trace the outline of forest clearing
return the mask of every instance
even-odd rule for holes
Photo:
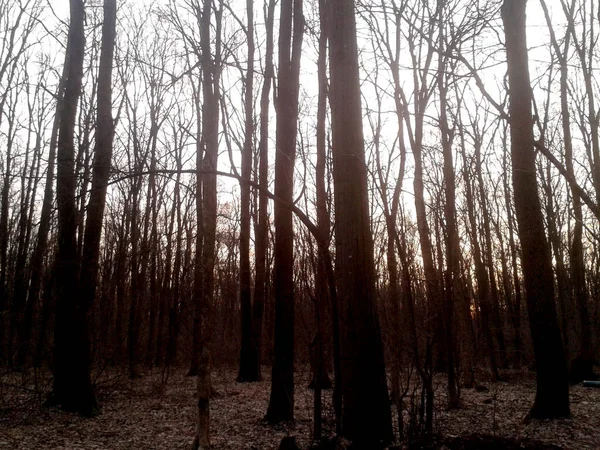
[[[32,398],[31,393],[19,394],[18,389],[6,387],[10,377],[0,379],[0,389],[7,399],[14,395],[11,408],[4,408],[5,404],[0,404],[0,449],[29,450],[73,449],[82,450],[106,449],[123,450],[135,448],[163,450],[188,449],[194,436],[195,395],[195,380],[174,369],[171,375],[158,371],[133,381],[122,375],[106,374],[98,380],[97,395],[104,406],[102,415],[90,420],[54,409],[42,409],[40,401]],[[570,390],[572,419],[557,421],[523,421],[534,395],[534,382],[531,374],[511,373],[511,382],[484,382],[479,389],[463,389],[463,408],[449,411],[444,408],[445,397],[440,395],[434,421],[434,433],[453,437],[481,435],[513,438],[527,449],[597,450],[600,446],[600,390],[574,386]],[[310,377],[309,367],[296,376],[298,386],[295,422],[272,426],[263,422],[269,394],[269,379],[255,383],[235,383],[235,372],[229,370],[217,371],[213,376],[215,391],[211,413],[213,450],[276,450],[284,436],[295,436],[301,450],[312,448],[312,393],[307,387]],[[333,437],[335,429],[331,400],[327,394],[324,407],[325,436]],[[443,393],[443,376],[436,377],[436,392]],[[495,447],[478,447],[490,450],[508,448],[506,444],[496,442]],[[528,440],[555,447],[525,446]],[[416,443],[412,446],[403,448],[423,448]]]

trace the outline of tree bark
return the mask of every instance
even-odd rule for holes
[[[255,270],[254,301],[252,311],[252,343],[257,356],[253,371],[258,375],[257,380],[261,379],[262,338],[265,301],[267,294],[267,267],[266,260],[268,244],[268,198],[264,192],[268,189],[268,151],[269,129],[269,101],[271,85],[273,74],[273,28],[275,1],[269,0],[266,18],[266,42],[265,69],[260,102],[260,130],[258,166],[258,182],[261,188],[258,194],[258,217],[255,232]]]
[[[194,449],[205,449],[210,447],[210,415],[209,402],[211,391],[211,334],[210,323],[214,292],[214,272],[216,248],[217,196],[216,174],[218,158],[219,103],[220,51],[221,22],[223,6],[221,3],[215,13],[216,30],[215,35],[215,57],[211,52],[211,14],[212,4],[211,0],[203,0],[200,22],[201,31],[202,89],[204,102],[202,111],[203,137],[204,147],[202,165],[197,164],[197,190],[196,194],[197,212],[197,220],[202,220],[202,228],[201,232],[202,246],[196,248],[196,261],[194,287],[194,303],[199,315],[199,358],[197,383],[198,417],[196,435],[193,446]],[[198,190],[201,184],[202,190]]]
[[[343,409],[342,434],[352,440],[355,448],[377,448],[387,444],[393,439],[381,333],[376,307],[375,276],[372,239],[370,233],[367,180],[361,110],[356,25],[353,1],[336,0],[331,3],[332,9],[330,35],[330,98],[332,111],[333,173],[335,194],[336,274],[337,289],[341,308],[340,313],[342,345],[341,349]]]
[[[456,216],[456,189],[452,147],[454,136],[454,129],[450,129],[447,115],[448,101],[447,97],[448,91],[448,83],[446,79],[447,61],[440,56],[438,68],[438,80],[437,85],[440,97],[440,121],[439,119],[444,164],[443,166],[445,194],[444,215],[446,226],[445,246],[447,266],[444,275],[445,293],[443,313],[444,317],[447,363],[448,409],[454,409],[460,407],[460,388],[456,371],[457,363],[457,342],[455,326],[455,306],[458,295],[458,286],[460,279],[460,240],[458,232]],[[439,41],[441,50],[445,45],[445,40],[443,26],[443,8],[439,7],[439,14],[440,34]]]
[[[294,414],[294,334],[295,330],[294,289],[293,220],[292,211],[281,204],[276,202],[274,209],[275,221],[274,277],[275,291],[275,329],[274,354],[272,370],[271,395],[265,419],[270,423],[293,420]],[[302,0],[283,0],[281,6],[279,45],[279,86],[276,106],[277,116],[275,178],[275,195],[291,205],[293,201],[293,178],[297,129],[300,61],[304,22],[302,11]]]
[[[510,105],[509,110],[514,197],[519,236],[523,252],[522,261],[530,325],[535,357],[537,386],[535,401],[530,413],[532,418],[554,418],[570,416],[567,369],[554,302],[554,291],[551,256],[545,234],[541,206],[537,188],[531,102],[532,94],[529,74],[526,38],[526,0],[504,0],[501,11],[505,31]]]
[[[55,275],[57,291],[56,318],[55,323],[54,376],[53,389],[46,404],[57,405],[66,410],[89,416],[97,414],[97,402],[92,388],[86,346],[90,343],[86,323],[85,308],[78,304],[78,292],[79,262],[77,255],[76,232],[77,227],[76,220],[77,214],[75,200],[76,182],[74,168],[74,132],[78,101],[81,93],[85,44],[84,27],[84,3],[80,0],[70,0],[70,21],[65,66],[66,82],[58,135],[57,162],[58,238],[58,251]]]
[[[102,46],[98,76],[98,99],[96,141],[92,171],[92,188],[88,205],[80,277],[80,304],[83,314],[88,315],[95,298],[98,278],[101,236],[106,200],[107,184],[109,180],[111,164],[114,130],[112,111],[112,83],[113,61],[116,33],[116,0],[104,0],[104,20],[102,30]],[[85,347],[86,353],[84,362],[88,367],[88,373],[91,365],[90,342],[86,342]],[[90,336],[87,330],[86,335]]]
[[[250,184],[240,182],[241,195],[240,204],[241,210],[240,221],[240,283],[241,343],[239,367],[237,382],[260,381],[260,372],[255,370],[258,366],[258,360],[259,356],[252,341],[252,313],[250,251]],[[242,152],[242,160],[241,177],[250,180],[252,168],[252,151],[254,124],[253,115],[254,63],[255,46],[254,41],[254,29],[253,0],[246,0],[247,18],[246,34],[248,53],[247,60],[248,60],[244,86],[245,92],[244,102],[245,120],[245,131]]]

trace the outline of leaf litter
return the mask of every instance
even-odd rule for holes
[[[22,376],[13,374],[0,376],[0,449],[28,450],[33,449],[79,450],[112,449],[189,449],[194,436],[196,412],[196,380],[178,369],[168,373],[159,370],[149,371],[140,379],[131,380],[118,373],[105,373],[97,381],[97,394],[103,413],[91,420],[52,408],[42,408],[42,391],[50,386],[48,374],[36,388],[26,384]],[[475,447],[453,447],[450,442],[484,435],[481,439],[506,438],[518,443],[535,442],[554,445],[558,448],[578,450],[600,450],[600,390],[573,386],[570,390],[572,418],[552,421],[523,421],[536,393],[532,377],[522,376],[508,382],[486,383],[487,389],[461,389],[462,408],[454,410],[445,410],[445,380],[443,376],[436,376],[436,409],[434,427],[437,436],[444,436],[445,440],[433,448],[479,448]],[[295,421],[271,427],[263,422],[270,395],[270,383],[267,369],[263,369],[264,380],[257,383],[237,383],[232,370],[218,370],[213,373],[214,396],[211,400],[211,441],[213,449],[258,450],[277,449],[280,441],[287,436],[295,436],[300,449],[311,446],[313,393],[308,388],[310,374],[307,368],[296,374]],[[334,417],[330,390],[324,393],[323,410],[324,436],[334,433]]]

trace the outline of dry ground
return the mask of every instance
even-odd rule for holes
[[[195,402],[195,380],[178,370],[169,375],[159,371],[149,372],[142,378],[133,382],[118,374],[104,374],[99,378],[97,390],[103,413],[94,419],[86,419],[57,410],[41,408],[41,394],[36,397],[32,381],[16,375],[6,375],[0,378],[0,449],[188,449],[194,436]],[[510,382],[486,383],[487,393],[465,388],[462,392],[464,408],[453,411],[444,411],[443,377],[438,378],[435,429],[445,436],[458,436],[476,433],[535,439],[567,449],[600,449],[600,390],[576,386],[571,389],[572,420],[522,422],[533,399],[534,385],[530,377],[520,376]],[[242,385],[235,382],[235,372],[218,370],[213,376],[216,395],[211,404],[213,449],[275,449],[283,436],[294,435],[303,449],[310,445],[312,392],[307,389],[308,372],[299,373],[297,377],[296,422],[276,427],[267,426],[261,422],[269,400],[269,381]],[[325,403],[325,429],[330,432],[333,426],[333,415],[328,397]],[[48,388],[48,378],[39,377],[37,387],[38,393]],[[24,380],[29,388],[22,388]]]

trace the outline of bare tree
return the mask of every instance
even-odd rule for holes
[[[275,338],[270,401],[265,419],[271,424],[294,419],[294,333],[295,329],[293,259],[293,220],[292,211],[281,203],[276,203],[274,212],[275,226],[274,271],[275,303]],[[275,195],[291,205],[293,201],[293,180],[297,129],[300,61],[303,36],[304,22],[302,11],[302,0],[283,0],[281,6],[279,38],[279,61],[278,88],[276,104],[277,119],[275,175]]]
[[[210,447],[210,427],[209,400],[211,392],[210,319],[210,314],[214,293],[215,242],[217,215],[217,192],[216,173],[218,157],[219,93],[221,38],[223,3],[215,12],[216,29],[215,34],[215,57],[212,56],[211,31],[212,1],[204,0],[199,14],[201,35],[202,89],[204,103],[202,111],[203,131],[202,142],[204,151],[197,155],[197,178],[196,196],[197,220],[202,220],[202,230],[196,234],[202,234],[201,246],[197,237],[193,298],[196,311],[200,319],[199,325],[197,394],[198,398],[198,418],[196,435],[193,445],[194,449],[204,449]]]
[[[373,243],[370,233],[366,170],[361,110],[357,43],[354,1],[337,1],[331,2],[332,12],[329,38],[330,46],[330,99],[332,111],[333,175],[335,194],[336,279],[340,305],[342,383],[343,405],[342,432],[358,446],[373,448],[390,442],[392,438],[391,418],[379,321],[375,300],[375,273],[373,255]]]
[[[113,61],[116,33],[116,0],[104,0],[104,18],[102,32],[102,44],[98,80],[98,105],[97,134],[92,171],[92,189],[88,206],[79,286],[80,296],[80,307],[87,317],[96,295],[100,250],[100,244],[106,197],[107,184],[109,179],[111,164],[114,130],[112,111],[112,77]],[[81,356],[86,359],[80,363],[87,365],[87,372],[91,370],[90,342],[86,342],[86,354]],[[89,337],[89,330],[84,334]],[[89,326],[86,321],[85,327]]]
[[[504,0],[502,7],[502,17],[505,32],[510,104],[509,111],[514,197],[519,234],[523,252],[522,262],[530,325],[536,365],[537,388],[535,401],[529,415],[535,418],[549,418],[566,417],[570,415],[567,375],[567,368],[554,303],[554,289],[550,249],[545,235],[540,201],[537,188],[532,117],[532,102],[526,39],[526,1]]]
[[[246,183],[241,183],[241,191],[240,254],[240,283],[241,329],[240,365],[237,380],[241,382],[254,381],[260,381],[260,371],[255,370],[259,367],[258,360],[259,356],[252,341],[252,309],[251,286],[250,253],[250,185]],[[254,63],[255,46],[254,41],[254,29],[253,0],[247,0],[246,8],[247,14],[246,36],[248,49],[248,60],[245,78],[245,95],[244,99],[245,123],[244,141],[242,151],[242,165],[241,176],[246,179],[250,179],[252,167],[252,151],[254,124],[253,109]]]
[[[582,238],[583,232],[583,215],[580,195],[575,187],[571,184],[571,195],[573,207],[574,223],[570,248],[570,266],[573,290],[580,315],[581,335],[580,346],[576,371],[572,370],[571,381],[579,381],[593,377],[591,328],[588,307],[588,296],[586,287],[584,254]],[[563,135],[565,163],[568,175],[571,179],[576,179],[574,164],[572,135],[571,130],[571,117],[569,105],[569,52],[571,44],[572,26],[567,28],[561,47],[556,36],[550,15],[545,1],[541,0],[541,4],[549,31],[554,55],[558,59],[560,74],[560,96],[561,122]],[[576,5],[575,0],[569,3],[561,2],[568,19],[572,22]],[[594,98],[589,98],[588,103],[589,112],[593,114],[594,108]],[[589,79],[590,75],[584,71],[586,82],[586,93],[590,93]],[[593,136],[596,132],[594,143],[598,147],[597,126],[595,131],[591,130]],[[577,44],[580,57],[581,57],[581,50]],[[594,171],[594,177],[598,176]],[[585,62],[585,57],[581,62]]]
[[[85,11],[83,1],[79,0],[70,0],[70,22],[65,63],[65,88],[62,108],[59,109],[60,119],[57,153],[57,194],[59,223],[58,232],[58,251],[55,278],[56,276],[57,295],[55,329],[54,372],[53,389],[47,403],[59,406],[68,411],[76,411],[89,416],[97,413],[97,402],[92,388],[89,365],[87,356],[89,339],[86,323],[86,311],[84,305],[78,304],[77,281],[79,277],[79,261],[77,256],[76,235],[76,221],[74,155],[74,131],[78,100],[81,92],[85,43],[84,26]]]

